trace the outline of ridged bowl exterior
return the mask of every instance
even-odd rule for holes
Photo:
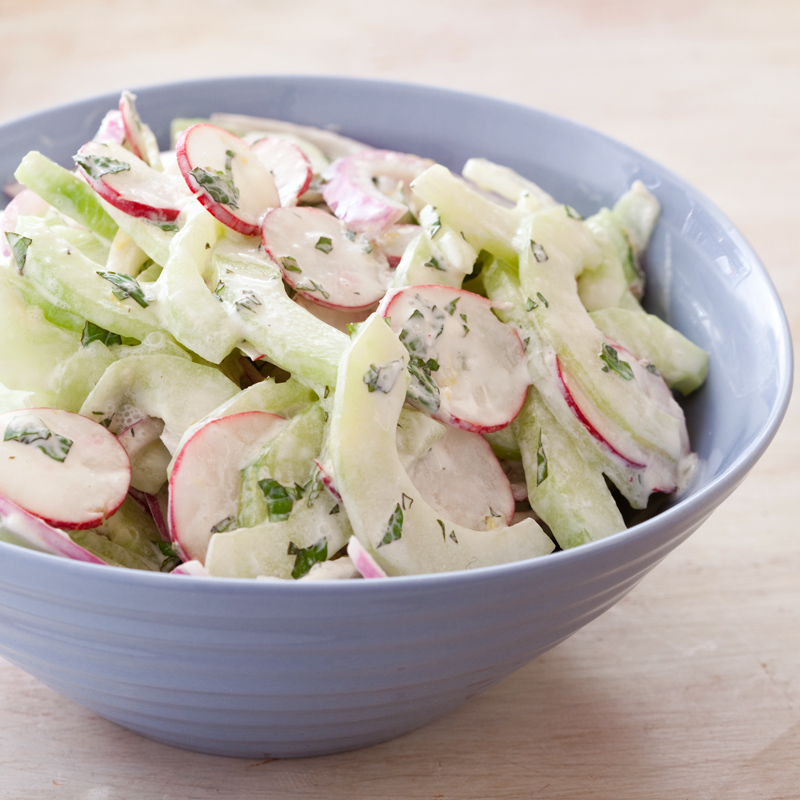
[[[658,194],[664,210],[648,256],[649,305],[712,354],[708,384],[685,404],[690,433],[702,465],[690,490],[658,515],[603,541],[536,560],[454,574],[380,580],[294,584],[147,574],[68,561],[0,542],[0,654],[60,692],[113,721],[159,741],[207,753],[255,758],[319,755],[373,744],[412,730],[444,714],[549,649],[613,605],[675,547],[688,537],[745,477],[777,431],[791,392],[791,344],[785,317],[763,266],[735,228],[709,201],[671,173],[627,147],[573,123],[501,101],[410,85],[328,78],[258,77],[201,81],[137,90],[139,110],[166,146],[169,119],[228,110],[334,127],[372,144],[430,156],[457,170],[472,155],[513,166],[583,213],[612,202],[637,178]],[[58,108],[0,127],[0,180],[6,183],[27,150],[37,148],[66,165],[117,98],[109,96]]]

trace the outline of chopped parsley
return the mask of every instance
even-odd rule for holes
[[[302,271],[297,262],[296,259],[290,256],[285,256],[280,258],[280,261],[283,267],[286,271],[297,273],[301,273]]]
[[[293,579],[299,579],[308,573],[315,564],[326,561],[328,556],[328,543],[326,537],[321,537],[318,541],[307,547],[303,548],[299,547],[292,542],[289,542],[287,554],[295,556],[295,563],[291,574]]]
[[[297,283],[294,288],[299,291],[318,292],[327,300],[331,295],[319,284],[313,280],[309,279],[302,283]]]
[[[605,372],[613,371],[625,380],[632,380],[634,376],[632,368],[628,362],[620,360],[617,350],[604,342],[600,356],[605,365],[601,368]]]
[[[403,368],[403,363],[402,359],[396,359],[382,366],[371,364],[363,379],[370,393],[377,390],[385,394],[390,392]]]
[[[543,246],[531,240],[530,244],[533,255],[537,262],[543,262],[548,260],[548,256]]]
[[[389,544],[401,538],[402,534],[404,516],[401,504],[397,503],[395,510],[392,513],[386,527],[384,536],[378,544],[376,549]]]
[[[214,201],[228,206],[232,208],[238,208],[239,190],[234,183],[232,173],[232,162],[235,155],[232,150],[226,150],[225,171],[214,170],[197,167],[191,170],[190,174],[195,181]]]
[[[98,341],[107,346],[122,344],[122,339],[120,335],[106,330],[87,320],[82,333],[81,342],[82,346],[87,347],[92,341]]]
[[[111,291],[117,299],[123,300],[129,297],[145,309],[149,304],[145,298],[144,293],[136,279],[126,274],[113,272],[97,271],[96,274],[113,284],[116,287]]]
[[[289,518],[294,504],[294,500],[298,498],[298,493],[295,487],[285,487],[273,478],[259,480],[258,484],[262,491],[266,500],[269,519],[272,522],[276,522],[283,521]]]
[[[32,242],[30,238],[11,232],[6,232],[6,236],[12,255],[12,257],[19,273],[22,275],[26,260],[28,248]]]
[[[542,434],[540,429],[536,455],[537,459],[537,487],[548,477],[548,462],[542,441]]]
[[[424,262],[424,266],[428,267],[435,270],[441,271],[445,271],[445,268],[440,265],[436,257],[431,257],[428,261]]]
[[[79,153],[73,157],[74,161],[92,178],[97,180],[108,174],[115,174],[131,170],[130,164],[108,156],[83,154]]]
[[[333,247],[332,241],[330,237],[320,236],[315,246],[316,249],[326,254],[328,254],[332,251]]]
[[[6,426],[3,438],[4,441],[15,441],[25,445],[32,445],[57,462],[64,462],[74,441],[52,432],[41,419],[32,414],[20,414],[13,417]]]

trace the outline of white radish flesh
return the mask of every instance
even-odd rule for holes
[[[230,228],[246,235],[254,236],[259,234],[261,218],[267,209],[281,206],[274,178],[245,142],[229,132],[206,123],[200,123],[185,130],[176,143],[176,158],[181,172],[189,188],[214,217]]]
[[[395,182],[407,185],[434,163],[414,155],[382,150],[366,150],[334,161],[322,175],[325,181],[322,190],[325,201],[334,213],[351,229],[375,237],[387,231],[409,211],[406,204],[387,197],[375,184],[374,179],[387,178]]]
[[[101,143],[110,143],[123,145],[126,137],[125,125],[123,120],[121,111],[117,109],[112,109],[106,114],[101,122],[99,127],[92,140]]]
[[[92,141],[81,147],[75,158],[87,181],[102,198],[119,210],[133,217],[143,218],[157,222],[173,222],[191,197],[178,181],[150,167],[143,161],[120,145]]]
[[[259,140],[251,146],[252,151],[273,176],[280,200],[280,205],[285,207],[297,205],[298,198],[305,193],[311,182],[313,171],[310,161],[297,145],[285,139],[274,137],[267,137]]]
[[[386,573],[364,547],[356,536],[351,536],[348,542],[347,549],[348,555],[353,565],[362,578],[370,579],[387,577]]]
[[[4,437],[0,444],[0,494],[51,525],[62,528],[79,529],[97,527],[117,510],[127,496],[131,473],[128,455],[115,436],[98,423],[74,413],[50,408],[36,408],[9,412],[0,416],[0,431]]]
[[[282,417],[264,411],[247,411],[212,420],[196,430],[176,454],[169,482],[169,523],[171,535],[188,559],[204,560],[211,536],[222,527],[235,527],[242,469],[252,463],[263,449],[266,442],[280,431],[287,423]]]
[[[148,156],[148,150],[143,131],[143,124],[135,107],[135,95],[125,90],[120,96],[119,109],[127,143],[132,153],[149,165]]]
[[[525,399],[530,380],[526,366],[524,347],[516,329],[499,321],[493,313],[491,301],[470,292],[450,287],[428,285],[407,287],[389,292],[378,308],[406,347],[411,358],[409,370],[413,376],[408,398],[414,405],[447,424],[479,433],[491,432],[505,427],[516,417]]]
[[[265,215],[262,228],[262,241],[266,252],[281,267],[285,281],[308,300],[323,306],[340,309],[363,309],[374,305],[383,297],[392,277],[386,256],[373,250],[369,242],[346,228],[338,219],[320,209],[298,207],[273,209]]]

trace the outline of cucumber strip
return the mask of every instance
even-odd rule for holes
[[[471,158],[465,164],[462,170],[462,176],[485,191],[492,192],[514,203],[517,211],[524,213],[532,213],[557,204],[553,197],[546,192],[537,184],[523,177],[508,167],[500,165],[483,158]]]
[[[26,217],[18,220],[18,228],[33,241],[28,249],[24,275],[47,301],[119,335],[141,340],[148,334],[162,328],[152,304],[142,307],[131,298],[119,299],[114,294],[114,285],[98,274],[98,265],[72,246],[54,234],[48,225],[38,218]]]
[[[115,362],[108,367],[80,409],[81,414],[97,421],[110,423],[115,414],[123,413],[126,407],[137,409],[141,416],[159,417],[166,424],[161,439],[169,450],[174,453],[183,434],[190,426],[239,392],[239,388],[215,368],[196,364],[186,359],[167,355],[131,356]]]
[[[111,242],[116,232],[118,226],[105,210],[94,191],[82,180],[73,173],[62,167],[37,151],[31,151],[25,156],[14,174],[15,178],[63,213]]]
[[[237,314],[244,339],[268,360],[287,371],[321,397],[326,395],[335,385],[339,361],[348,343],[347,335],[318,319],[288,297],[283,282],[280,268],[263,257],[252,247],[239,246],[235,240],[229,238],[215,250],[213,258],[222,287],[218,294]]]
[[[512,244],[518,225],[518,216],[513,209],[505,208],[480,194],[454,175],[444,166],[436,164],[417,177],[411,184],[412,191],[425,203],[434,207],[441,220],[465,238],[475,251],[486,250],[511,263],[516,263],[517,253]]]
[[[606,308],[592,313],[591,317],[600,330],[612,341],[617,342],[640,359],[653,365],[666,381],[669,387],[687,395],[701,386],[707,377],[709,365],[709,354],[661,319],[654,315],[622,308]]]
[[[166,327],[178,342],[207,361],[218,364],[225,358],[242,338],[242,331],[236,319],[212,292],[217,285],[216,275],[212,262],[213,248],[223,232],[223,226],[199,206],[171,242],[169,256],[155,285]]]
[[[77,413],[105,371],[116,359],[107,346],[100,341],[94,341],[84,347],[79,347],[65,363],[59,384],[54,407]]]
[[[635,256],[639,258],[645,251],[660,213],[660,205],[657,199],[645,186],[642,182],[637,180],[632,184],[631,189],[618,199],[613,208],[613,213],[624,229],[633,247]]]
[[[24,280],[9,271],[0,270],[0,368],[0,381],[10,390],[32,392],[37,405],[54,406],[59,382],[64,369],[64,365],[80,347],[80,335],[72,331],[59,327],[46,319],[41,309],[26,302],[23,292]]]
[[[163,266],[169,257],[171,242],[180,224],[180,216],[176,223],[161,223],[148,220],[142,217],[134,217],[114,207],[105,200],[98,196],[99,201],[105,209],[107,213],[115,222],[120,230],[124,231],[147,256],[157,264]],[[189,204],[190,209],[194,208]]]
[[[551,413],[535,387],[531,387],[525,405],[511,427],[519,444],[531,507],[546,524],[560,546],[565,549],[607,536],[625,529],[625,523],[595,459],[590,464],[574,441]]]
[[[331,414],[330,449],[337,485],[355,534],[365,549],[389,575],[442,572],[509,562],[541,555],[552,551],[553,543],[534,520],[528,519],[516,525],[491,531],[473,531],[445,519],[425,501],[404,470],[397,452],[396,427],[405,400],[407,381],[407,352],[398,338],[378,315],[373,315],[356,332],[342,361]],[[377,371],[386,377],[374,391],[369,390],[377,382],[364,379]]]

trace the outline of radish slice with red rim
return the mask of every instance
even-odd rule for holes
[[[299,197],[306,192],[311,182],[313,171],[310,161],[297,144],[278,137],[265,137],[252,144],[251,149],[265,167],[273,176],[280,200],[280,205],[284,207],[296,205]]]
[[[0,520],[8,534],[29,546],[48,553],[90,563],[105,564],[103,560],[72,540],[66,532],[50,525],[0,494]]]
[[[175,456],[169,482],[169,508],[168,513],[171,536],[188,559],[197,559],[204,563],[209,541],[215,532],[236,528],[241,470],[253,462],[268,441],[288,423],[281,417],[265,411],[246,411],[211,420],[197,429],[184,444]]]
[[[391,279],[389,266],[385,256],[375,250],[367,239],[349,230],[335,217],[320,209],[305,207],[271,209],[265,216],[262,228],[262,240],[265,251],[281,267],[285,282],[309,300],[323,306],[340,309],[356,309],[367,308],[377,303],[384,295]]]
[[[159,223],[174,222],[181,210],[191,198],[178,181],[150,167],[138,157],[120,145],[91,141],[82,146],[74,158],[92,188],[105,200],[119,210],[133,217],[143,218]]]
[[[228,227],[246,235],[256,236],[259,232],[261,218],[267,209],[281,206],[274,178],[245,141],[229,132],[208,123],[200,123],[187,128],[176,141],[176,159],[181,172],[189,188],[213,216]]]
[[[0,416],[0,495],[57,528],[82,529],[97,527],[118,509],[128,493],[131,471],[128,455],[115,436],[99,424],[78,414],[51,408],[36,408],[8,412]]]
[[[530,381],[523,344],[516,329],[499,321],[492,311],[492,302],[469,291],[437,285],[408,286],[389,292],[379,306],[379,312],[390,321],[390,325],[410,353],[409,371],[412,377],[408,397],[412,404],[447,424],[479,433],[491,432],[507,426],[518,414],[524,402]]]
[[[347,549],[347,553],[355,568],[362,577],[367,579],[382,578],[386,578],[387,574],[378,564],[357,538],[356,536],[351,536],[348,542]]]
[[[443,436],[436,440],[428,452],[409,466],[408,475],[425,500],[444,517],[473,530],[490,530],[511,525],[515,510],[515,500],[509,480],[487,441],[479,434],[448,426]]]
[[[92,140],[101,143],[108,143],[124,145],[126,137],[126,130],[121,111],[117,109],[112,109],[106,114],[101,122],[99,127]],[[134,153],[140,157],[138,153]]]
[[[387,231],[408,212],[408,206],[404,203],[389,197],[376,186],[375,180],[385,178],[397,184],[407,185],[435,162],[414,155],[382,150],[365,150],[365,151],[341,158],[333,162],[323,174],[324,183],[322,193],[325,201],[334,213],[351,229],[375,237]]]
[[[390,267],[396,268],[408,247],[422,232],[422,228],[415,224],[396,224],[375,240],[375,245],[387,258]]]
[[[120,98],[119,110],[124,131],[125,139],[131,152],[149,165],[148,150],[143,131],[143,124],[135,105],[135,95],[128,91],[123,91]]]

